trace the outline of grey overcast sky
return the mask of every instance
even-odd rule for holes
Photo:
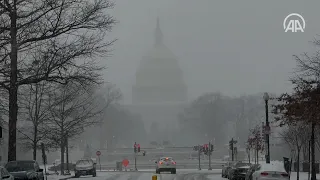
[[[125,103],[131,103],[131,88],[135,81],[134,76],[142,56],[147,53],[154,40],[153,35],[156,24],[156,18],[159,16],[165,44],[171,49],[178,58],[188,89],[189,99],[193,99],[205,92],[219,91],[226,95],[236,95],[257,93],[266,91],[276,93],[280,93],[291,90],[291,86],[288,79],[296,64],[291,55],[315,50],[310,41],[320,33],[319,9],[320,1],[284,0],[280,1],[274,0],[263,1],[251,0],[232,1],[224,0],[116,0],[116,6],[111,12],[119,22],[114,28],[109,38],[115,37],[119,39],[113,47],[112,57],[107,58],[105,62],[108,66],[105,76],[105,80],[115,83],[123,91]],[[283,27],[283,20],[289,13],[300,13],[306,21],[306,28],[304,33],[285,33]]]

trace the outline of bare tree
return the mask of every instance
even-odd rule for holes
[[[17,99],[19,86],[44,81],[58,82],[64,84],[71,80],[76,80],[80,82],[97,82],[101,80],[99,71],[103,69],[95,60],[95,56],[104,55],[108,52],[108,48],[114,41],[109,42],[105,41],[106,32],[110,31],[115,22],[114,18],[106,14],[107,10],[115,5],[107,0],[93,0],[91,1],[83,0],[4,0],[0,2],[0,68],[0,87],[8,91],[9,97],[9,133],[8,160],[16,160],[16,133],[18,109]]]
[[[247,142],[247,146],[251,149],[254,149],[256,154],[256,157],[255,157],[257,164],[259,160],[259,153],[264,151],[265,146],[264,141],[262,137],[261,131],[261,127],[258,125],[251,129],[250,130],[250,134],[249,138]]]
[[[112,123],[112,118],[109,118],[110,108],[108,108],[112,105],[113,105],[119,101],[122,97],[122,93],[120,89],[115,86],[117,85],[110,83],[106,83],[102,88],[101,87],[97,93],[102,98],[98,99],[100,101],[97,103],[101,104],[101,106],[105,107],[105,111],[102,113],[104,114],[103,117],[104,117],[103,122],[107,124],[107,126],[111,129],[115,128],[113,127],[114,123]],[[100,147],[103,148],[107,138],[109,140],[106,142],[109,142],[110,136],[110,134],[108,134],[112,131],[107,131],[108,133],[106,134],[105,130],[107,129],[103,128],[103,123],[100,127],[100,128],[97,135],[99,138],[100,143]],[[112,140],[112,136],[111,134],[111,138]],[[109,135],[108,137],[105,136]]]
[[[33,159],[36,160],[37,154],[37,150],[40,149],[40,144],[46,138],[46,134],[45,130],[44,125],[49,119],[50,115],[50,108],[47,104],[49,92],[52,90],[52,84],[45,82],[39,82],[39,83],[27,85],[20,88],[21,94],[19,97],[20,101],[20,109],[22,109],[19,114],[21,115],[24,120],[25,126],[21,129],[17,131],[22,135],[21,139],[26,149],[29,150],[31,149],[33,152]],[[50,143],[45,147],[49,147]]]
[[[285,130],[280,134],[283,139],[286,143],[291,149],[295,150],[297,165],[297,180],[299,180],[299,173],[300,165],[299,167],[300,161],[300,154],[303,147],[303,146],[308,145],[311,135],[310,132],[310,128],[309,126],[302,123],[299,123],[295,125],[289,125],[287,129]]]
[[[49,105],[51,109],[51,120],[46,123],[46,132],[48,140],[52,142],[51,143],[59,145],[61,152],[61,164],[64,164],[64,155],[66,144],[67,139],[73,138],[83,133],[85,128],[101,122],[101,116],[105,109],[104,106],[97,102],[97,100],[102,98],[101,96],[97,96],[94,90],[95,86],[87,86],[85,87],[78,83],[71,82],[66,85],[60,85],[55,88],[50,94]],[[61,166],[61,172],[63,175],[63,166]]]

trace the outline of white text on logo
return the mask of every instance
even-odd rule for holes
[[[304,31],[306,24],[304,19],[300,14],[296,13],[292,13],[288,15],[284,20],[283,25],[285,32],[291,31],[292,32],[296,32],[301,31],[299,32],[304,32]],[[291,17],[295,17],[296,18],[291,20],[287,23],[288,18],[290,18]],[[302,26],[301,24],[302,21]]]

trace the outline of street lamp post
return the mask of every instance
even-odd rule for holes
[[[270,161],[270,148],[269,135],[270,127],[268,117],[268,106],[269,96],[267,92],[265,92],[263,96],[263,98],[265,102],[265,106],[266,120],[266,126],[265,130],[266,136],[267,148],[266,163],[268,163],[269,165]]]

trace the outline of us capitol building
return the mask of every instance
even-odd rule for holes
[[[172,133],[177,132],[179,127],[178,120],[178,114],[183,111],[183,107],[187,105],[187,87],[183,78],[183,73],[176,57],[172,52],[165,44],[163,40],[163,34],[160,27],[159,18],[158,17],[154,34],[154,45],[141,60],[135,75],[135,83],[132,88],[132,103],[129,108],[131,112],[139,113],[144,121],[145,127],[148,133],[147,141],[160,141],[165,140],[174,141]]]

